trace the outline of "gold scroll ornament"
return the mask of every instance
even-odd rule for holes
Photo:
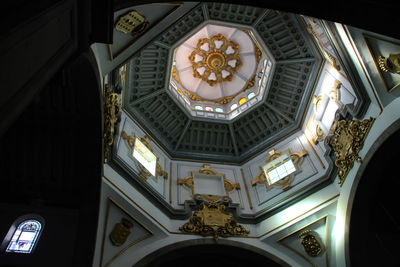
[[[150,145],[150,140],[148,136],[146,135],[145,137],[141,138],[137,136],[129,136],[125,131],[121,131],[121,138],[125,140],[130,148],[131,148],[133,151],[135,142],[135,138],[139,138],[140,141],[155,155],[157,159],[156,166],[156,172],[155,179],[157,180],[159,176],[163,176],[164,179],[168,179],[168,172],[164,171],[160,163],[159,164],[159,159],[157,155],[155,153],[153,148],[151,144]],[[150,172],[144,167],[139,163],[138,165],[140,170],[140,174],[139,175],[143,180],[147,180],[148,177],[151,176]]]
[[[121,222],[117,223],[110,234],[110,239],[113,245],[116,246],[120,246],[124,244],[126,242],[127,238],[131,232],[130,230],[133,226],[133,223],[127,219],[123,218],[122,218]]]
[[[224,212],[226,208],[224,205],[213,202],[205,202],[200,205],[200,210],[194,212],[193,215],[189,220],[189,221],[180,227],[179,230],[185,233],[190,234],[195,234],[205,236],[213,236],[216,241],[220,237],[245,237],[250,233],[242,226],[237,224],[231,213]]]
[[[339,181],[340,186],[342,186],[349,172],[354,165],[354,161],[361,163],[362,161],[361,157],[358,154],[362,148],[365,140],[370,129],[375,119],[371,118],[360,121],[350,120],[346,121],[346,120],[335,121],[332,127],[333,133],[333,137],[330,142],[330,145],[333,147],[335,156],[336,157],[335,164],[339,169],[338,173]]]
[[[314,257],[318,256],[321,252],[322,251],[322,247],[320,243],[318,241],[314,233],[310,230],[306,230],[299,235],[300,240],[301,238],[301,243],[303,246],[306,252],[309,256]]]
[[[178,179],[177,181],[178,185],[184,185],[192,190],[192,195],[194,195],[194,188],[193,175],[194,173],[198,173],[210,175],[219,175],[223,177],[224,185],[226,196],[229,196],[229,193],[235,189],[240,191],[240,184],[238,183],[234,183],[225,177],[225,174],[219,173],[217,173],[214,169],[213,170],[209,164],[203,164],[203,168],[202,168],[197,172],[191,172],[191,175],[183,179],[179,178]]]
[[[253,187],[257,184],[264,184],[268,190],[270,186],[265,176],[265,174],[263,168],[264,165],[272,161],[280,156],[286,152],[288,152],[296,168],[296,170],[299,170],[299,164],[302,158],[308,154],[309,153],[305,150],[304,150],[300,152],[292,152],[289,150],[282,152],[278,152],[273,149],[269,152],[270,155],[267,159],[263,164],[259,166],[260,170],[256,178],[251,180],[251,183]],[[291,188],[291,184],[294,178],[294,174],[293,173],[273,184],[271,185],[281,187],[283,191],[286,191]]]
[[[118,113],[119,115],[121,105],[118,99],[118,94],[113,92],[111,88],[106,88],[104,95],[104,132],[103,136],[104,142],[104,160],[108,156],[111,147],[114,141],[114,127],[118,120]]]

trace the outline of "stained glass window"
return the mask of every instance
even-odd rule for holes
[[[239,105],[241,105],[247,102],[247,99],[245,98],[241,98],[239,101]]]
[[[275,159],[263,166],[263,169],[268,182],[271,185],[286,177],[287,176],[296,171],[296,168],[293,163],[289,154],[288,153],[284,153],[277,158]]]
[[[251,93],[249,93],[247,97],[249,98],[247,99],[250,99],[254,97],[255,95],[254,91],[253,93],[252,91]]]
[[[41,223],[36,220],[27,220],[19,224],[12,237],[5,252],[26,253],[31,253],[39,234],[41,230]]]

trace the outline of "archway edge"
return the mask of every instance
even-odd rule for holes
[[[158,249],[147,255],[137,262],[133,267],[142,267],[151,266],[155,259],[158,259],[167,255],[171,255],[171,253],[178,253],[182,250],[187,248],[196,247],[214,246],[216,245],[224,247],[234,247],[232,248],[243,250],[243,252],[250,252],[253,254],[257,254],[262,257],[264,257],[266,261],[282,266],[292,266],[280,258],[267,251],[251,245],[242,242],[231,240],[224,239],[220,239],[216,242],[214,239],[206,238],[199,238],[197,239],[193,239],[182,241],[167,245]]]

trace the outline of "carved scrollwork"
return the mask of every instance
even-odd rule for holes
[[[111,88],[106,88],[104,96],[104,132],[103,136],[104,140],[104,159],[106,159],[110,151],[111,146],[112,146],[114,141],[115,125],[118,120],[118,115],[120,111],[121,105],[118,99],[118,94],[113,92]]]
[[[390,56],[386,58],[382,56],[379,57],[379,66],[383,72],[390,72],[394,74],[400,74],[400,52],[396,52],[398,53],[392,53],[388,55]]]
[[[349,120],[348,121],[344,120],[336,121],[334,125],[333,136],[329,143],[333,147],[335,156],[336,157],[335,164],[339,169],[338,173],[339,181],[340,186],[342,186],[349,172],[354,165],[354,161],[362,162],[361,158],[358,154],[362,148],[365,140],[370,129],[375,119],[372,118],[361,121]]]
[[[213,236],[216,241],[220,237],[246,237],[250,232],[241,225],[237,224],[236,220],[233,218],[232,214],[225,212],[226,207],[224,205],[213,202],[205,202],[200,205],[200,210],[194,212],[193,216],[189,220],[189,221],[180,227],[179,230],[185,233],[190,234],[195,234],[205,236]]]

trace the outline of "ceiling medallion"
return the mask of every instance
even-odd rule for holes
[[[192,65],[193,77],[200,78],[211,86],[226,81],[231,81],[233,76],[242,64],[239,53],[239,45],[227,39],[222,34],[218,34],[208,38],[203,38],[199,40],[196,47],[189,56],[189,59]]]

